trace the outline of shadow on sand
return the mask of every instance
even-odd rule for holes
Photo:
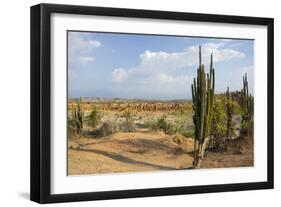
[[[112,153],[100,150],[94,149],[86,149],[70,147],[69,149],[77,151],[88,152],[99,154],[106,156],[117,161],[126,163],[131,164],[147,166],[156,168],[160,170],[177,170],[177,168],[170,167],[153,164],[145,162],[135,160],[121,155],[120,154]]]

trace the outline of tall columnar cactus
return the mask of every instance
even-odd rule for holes
[[[249,93],[248,84],[247,73],[245,73],[245,75],[243,77],[243,87],[241,91],[241,99],[242,117],[242,133],[246,133],[248,136],[250,131],[252,120],[253,122],[254,104],[254,99],[252,95],[250,94]]]
[[[77,105],[72,112],[73,121],[75,122],[76,129],[76,133],[80,134],[82,133],[84,117],[84,113],[81,106],[81,96],[77,102]]]
[[[226,138],[229,139],[230,137],[230,133],[231,129],[229,128],[231,128],[232,118],[233,113],[232,112],[232,106],[230,98],[229,87],[227,87],[226,96],[226,107],[227,123],[227,129]]]
[[[193,167],[200,167],[201,162],[204,156],[206,146],[209,140],[209,135],[212,118],[212,114],[214,99],[215,77],[215,72],[213,66],[213,57],[211,53],[210,70],[209,74],[205,73],[204,65],[200,62],[202,61],[201,56],[201,46],[199,46],[199,67],[197,70],[197,78],[198,79],[194,78],[194,82],[191,86],[192,91],[193,109],[194,111],[193,120],[195,127],[194,133],[195,137],[194,144],[194,156]]]

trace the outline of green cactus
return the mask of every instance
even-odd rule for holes
[[[191,86],[192,91],[193,109],[194,110],[193,121],[195,126],[194,133],[195,137],[194,144],[194,156],[193,167],[200,167],[201,162],[204,156],[206,146],[209,140],[209,135],[212,118],[212,114],[214,99],[215,77],[215,72],[213,66],[213,57],[211,53],[210,70],[209,74],[205,73],[204,65],[201,62],[201,46],[199,46],[199,67],[197,70],[197,81],[194,77],[194,82]]]
[[[101,115],[99,111],[98,111],[96,106],[94,106],[88,117],[89,123],[92,127],[96,127],[99,123],[101,118]]]
[[[232,106],[230,98],[229,87],[227,87],[226,96],[226,107],[227,123],[227,127],[226,138],[229,139],[230,137],[230,133],[231,129],[230,129],[232,124],[232,120],[233,112],[232,114],[233,109],[232,111]]]
[[[250,94],[249,93],[248,84],[247,73],[245,73],[245,75],[243,77],[243,87],[241,91],[241,99],[242,117],[242,121],[241,134],[244,135],[246,134],[248,136],[251,131],[252,121],[253,123],[254,105],[254,97]]]
[[[81,99],[82,101],[81,96],[77,102],[77,106],[73,109],[72,110],[72,117],[75,124],[75,126],[76,130],[75,128],[77,134],[81,134],[82,133],[84,117],[84,113],[81,106]]]

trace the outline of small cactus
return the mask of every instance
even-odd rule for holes
[[[81,96],[77,102],[77,106],[73,109],[72,107],[72,117],[76,127],[76,132],[77,134],[81,134],[82,133],[84,117],[84,113],[81,106],[81,101],[82,99]]]

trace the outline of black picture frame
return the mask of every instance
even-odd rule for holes
[[[31,46],[31,127],[31,146],[30,159],[31,163],[30,186],[30,199],[35,202],[46,203],[80,201],[111,199],[158,196],[219,192],[264,189],[272,189],[274,186],[274,150],[273,142],[274,130],[274,31],[274,20],[271,18],[219,15],[207,14],[160,11],[96,7],[48,4],[40,4],[31,7],[31,34],[30,38]],[[50,176],[51,164],[50,153],[51,145],[50,141],[51,105],[51,97],[50,82],[51,78],[50,69],[50,46],[50,31],[51,33],[50,17],[52,13],[61,13],[121,17],[147,18],[158,19],[218,23],[226,23],[256,25],[262,25],[267,26],[267,59],[268,57],[267,70],[268,79],[267,86],[267,128],[267,181],[263,182],[256,182],[229,184],[207,185],[199,186],[175,187],[113,191],[99,192],[91,192],[68,194],[50,194]]]

